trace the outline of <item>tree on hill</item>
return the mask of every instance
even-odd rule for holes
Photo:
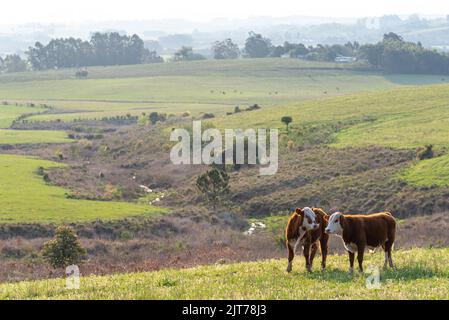
[[[229,193],[230,190],[229,185],[229,180],[230,178],[226,171],[214,168],[202,174],[197,178],[196,185],[198,189],[207,199],[207,201],[211,203],[215,212],[216,207],[225,195]]]
[[[8,73],[13,72],[22,72],[27,70],[27,64],[19,55],[15,54],[12,55],[8,55],[3,59],[2,60],[0,56],[0,72],[4,72]]]
[[[286,125],[286,129],[288,133],[289,131],[289,125],[292,121],[293,120],[291,116],[285,116],[281,118],[281,122],[285,124]]]
[[[271,41],[270,39],[262,37],[262,35],[261,34],[257,34],[251,31],[250,33],[249,31],[249,36],[246,40],[245,45],[245,52],[249,57],[254,58],[261,58],[266,57],[270,54],[272,46]]]
[[[403,37],[391,32],[384,35],[383,40],[375,45],[365,45],[360,47],[359,53],[359,57],[365,59],[374,67],[388,73],[423,74],[449,74],[449,55],[424,48],[421,43],[416,43],[404,41]]]
[[[223,41],[217,41],[213,44],[212,48],[214,59],[235,59],[239,57],[240,55],[240,50],[237,44],[233,43],[231,39],[227,38],[229,39],[227,39]]]

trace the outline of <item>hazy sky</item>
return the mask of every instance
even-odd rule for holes
[[[53,22],[69,22],[119,20],[140,20],[177,18],[195,21],[206,21],[216,17],[241,18],[258,15],[282,16],[299,15],[337,17],[375,16],[394,13],[399,14],[411,14],[416,13],[428,15],[441,15],[449,14],[449,0],[373,0],[366,1],[358,0],[278,0],[274,1],[252,0],[152,0],[34,0],[14,0],[12,1],[2,1],[0,19],[0,24],[16,24],[30,22],[48,23]]]

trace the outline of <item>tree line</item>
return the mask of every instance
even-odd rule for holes
[[[382,40],[375,44],[369,44],[361,45],[357,42],[348,42],[345,44],[306,46],[300,43],[292,43],[286,42],[282,45],[272,45],[271,40],[253,32],[251,32],[246,40],[243,52],[229,39],[225,41],[215,43],[212,48],[213,54],[215,59],[231,59],[240,57],[240,56],[253,58],[276,57],[287,56],[293,58],[298,58],[315,61],[322,61],[333,62],[338,57],[349,57],[358,60],[366,61],[371,67],[377,70],[388,73],[431,74],[449,74],[449,55],[438,51],[424,48],[421,43],[415,43],[406,41],[400,36],[391,32],[384,35]]]
[[[106,33],[101,33],[97,32],[92,35],[90,41],[84,41],[80,39],[68,38],[53,39],[46,46],[38,42],[26,52],[27,59],[32,69],[37,70],[77,67],[96,66],[124,65],[157,62],[162,62],[162,58],[157,55],[155,51],[150,51],[144,47],[144,42],[136,35],[129,36],[120,34],[116,32]]]
[[[444,53],[424,48],[421,43],[415,43],[406,41],[400,36],[394,33],[385,34],[382,40],[375,44],[367,44],[361,45],[357,42],[348,42],[344,44],[307,46],[301,43],[295,43],[285,42],[281,45],[273,45],[270,39],[254,32],[250,32],[242,49],[230,39],[213,42],[211,50],[214,59],[260,58],[271,57],[286,57],[317,61],[335,61],[337,57],[348,57],[366,62],[374,69],[389,73],[449,74],[449,56]],[[9,55],[4,58],[0,58],[0,72],[20,72],[28,69],[39,70],[80,67],[137,64],[163,62],[162,58],[156,52],[145,48],[144,43],[137,35],[127,36],[114,32],[109,33],[94,33],[89,41],[71,38],[52,39],[46,46],[38,42],[26,52],[26,59],[22,59],[19,55]],[[184,46],[174,53],[172,61],[195,60],[203,60],[207,57],[193,51],[192,47]]]
[[[404,41],[402,37],[394,33],[389,33],[384,35],[383,40],[375,44],[369,44],[362,46],[358,52],[359,57],[366,59],[373,67],[379,70],[390,73],[428,74],[449,74],[449,55],[424,48],[420,42],[416,43]]]

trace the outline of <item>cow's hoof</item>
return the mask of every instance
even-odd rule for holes
[[[286,272],[289,273],[292,271],[292,266],[290,265],[286,268]]]

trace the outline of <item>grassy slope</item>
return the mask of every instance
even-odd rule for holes
[[[414,185],[419,186],[445,186],[449,185],[449,156],[445,155],[440,157],[418,162],[413,166],[404,171],[401,175],[405,180]]]
[[[49,143],[58,143],[69,142],[72,141],[68,138],[66,133],[62,131],[38,130],[6,130],[0,129],[0,145],[7,144],[22,144]]]
[[[0,145],[9,144],[39,143],[58,143],[71,141],[67,137],[67,133],[60,131],[53,131],[15,130],[5,130],[9,128],[15,119],[21,115],[28,114],[38,114],[43,113],[46,109],[38,107],[32,107],[20,105],[0,105]]]
[[[347,273],[348,267],[347,257],[334,255],[328,258],[328,270],[324,272],[318,271],[317,266],[312,274],[305,273],[304,264],[301,258],[295,260],[293,273],[285,273],[286,259],[224,265],[206,266],[181,270],[164,270],[156,272],[102,276],[91,276],[81,279],[80,290],[65,290],[65,279],[58,279],[0,285],[0,297],[4,299],[172,299],[342,299],[449,299],[449,249],[413,249],[413,250],[393,252],[398,270],[381,272],[381,285],[379,289],[367,289],[365,283],[366,277],[358,274],[351,276]],[[365,266],[382,266],[383,253],[378,252],[374,255],[366,254]]]
[[[355,121],[359,123],[341,131],[336,135],[335,147],[357,147],[373,145],[387,146],[397,148],[413,148],[430,144],[440,148],[449,146],[449,86],[445,84],[429,86],[402,88],[379,92],[355,94],[341,97],[336,97],[305,102],[280,108],[273,108],[269,110],[261,110],[215,119],[210,122],[221,128],[235,128],[264,127],[262,128],[285,127],[280,121],[282,116],[289,115],[293,117],[292,128],[316,124]],[[406,172],[405,179],[411,183],[425,185],[449,185],[449,167],[447,166],[449,155],[445,155],[440,158],[421,162]]]
[[[10,105],[0,105],[0,128],[8,128],[15,119],[19,116],[23,114],[36,113],[44,111],[45,109],[34,107],[30,107]]]
[[[214,112],[218,114],[233,110],[235,105],[245,105],[257,103],[265,107],[280,105],[291,102],[371,90],[378,90],[405,85],[438,83],[442,81],[441,77],[429,76],[393,76],[387,77],[372,73],[355,72],[333,64],[310,62],[292,59],[245,59],[233,61],[214,61],[171,63],[139,66],[127,66],[90,69],[89,79],[83,80],[73,79],[74,70],[49,71],[0,76],[0,97],[6,100],[37,101],[48,103],[63,111],[74,111],[70,113],[37,115],[31,118],[44,120],[55,119],[92,118],[126,113],[139,114],[143,111],[148,112],[153,110],[179,113],[190,110],[194,115],[200,112]]]
[[[55,223],[81,221],[92,221],[98,219],[107,220],[124,218],[130,216],[164,213],[165,209],[144,205],[140,205],[122,202],[113,202],[67,199],[64,194],[68,191],[59,187],[46,185],[41,177],[35,173],[39,166],[46,168],[60,166],[58,163],[11,155],[0,155],[0,223]]]
[[[342,146],[350,145],[355,146],[363,146],[376,144],[400,147],[413,147],[431,139],[435,144],[446,145],[446,136],[440,130],[448,131],[445,119],[449,96],[449,85],[439,85],[401,88],[375,92],[355,94],[303,102],[269,109],[264,109],[210,120],[219,128],[244,128],[253,127],[276,128],[285,128],[280,120],[283,115],[293,116],[292,128],[309,124],[330,123],[340,121],[354,120],[364,122],[359,126],[354,126],[340,133],[337,145]],[[410,134],[410,129],[416,129]],[[390,131],[384,130],[390,127]]]

